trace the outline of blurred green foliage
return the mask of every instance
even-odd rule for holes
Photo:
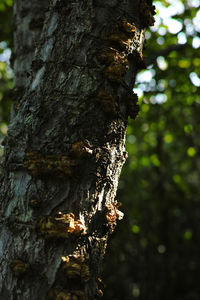
[[[199,122],[200,106],[199,90],[200,86],[200,59],[199,55],[200,37],[200,4],[200,0],[174,1],[155,1],[158,12],[156,19],[156,25],[146,34],[147,42],[145,56],[153,62],[146,70],[141,71],[137,77],[136,90],[140,97],[140,113],[136,121],[130,121],[127,130],[127,142],[126,147],[129,157],[122,173],[117,199],[124,204],[122,209],[125,213],[125,218],[119,224],[110,242],[104,268],[104,280],[106,285],[104,299],[115,300],[123,299],[154,300],[198,300],[200,293],[199,279],[200,269],[199,251],[200,247],[200,191],[199,187],[200,177],[200,126]],[[10,107],[9,91],[12,87],[12,73],[10,68],[6,63],[9,59],[9,49],[12,45],[11,26],[12,22],[11,13],[12,0],[1,0],[0,5],[0,114],[0,140],[6,134]],[[181,49],[170,51],[167,56],[157,53],[177,43],[188,45]]]
[[[11,69],[9,65],[9,60],[11,52],[10,47],[11,49],[13,45],[12,40],[12,0],[1,0],[0,5],[0,145],[3,139],[7,132],[7,128],[9,120],[10,108],[11,103],[10,98],[10,91],[13,86],[13,74]],[[2,157],[3,151],[2,147],[0,147],[0,158]]]
[[[12,33],[11,35],[12,29],[12,8],[13,0],[1,0],[0,3],[0,41],[6,41],[10,47],[12,44]]]

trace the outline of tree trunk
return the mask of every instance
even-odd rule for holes
[[[128,116],[135,118],[138,112],[137,97],[132,91],[137,69],[143,65],[142,54],[145,28],[153,23],[153,7],[151,1],[145,0],[140,1],[70,0],[51,0],[49,7],[45,1],[34,1],[24,4],[23,0],[16,0],[14,12],[18,23],[16,28],[14,69],[16,77],[16,88],[21,88],[22,93],[18,93],[14,106],[14,113],[5,143],[5,152],[3,165],[4,174],[1,180],[0,199],[1,203],[0,260],[0,299],[8,300],[69,299],[94,299],[102,294],[100,276],[101,264],[105,251],[108,238],[114,229],[117,219],[123,218],[115,198],[120,172],[127,155],[124,147],[125,133]],[[37,29],[42,22],[44,26],[40,35]],[[27,5],[24,13],[20,10]]]
[[[41,31],[43,26],[46,9],[49,3],[49,0],[42,0],[44,1],[34,0],[33,2],[29,1],[15,0],[13,9],[14,29],[13,37],[14,41],[14,47],[12,55],[13,68],[15,76],[15,88],[12,94],[13,99],[15,102],[19,100],[23,97],[25,90],[29,87],[31,76],[31,72],[33,75],[34,69],[31,65],[33,60],[35,50],[40,38]],[[15,113],[15,108],[13,104],[12,109],[11,120]]]

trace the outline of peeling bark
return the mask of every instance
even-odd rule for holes
[[[22,46],[21,51],[15,46],[17,56],[15,65],[16,85],[25,87],[25,92],[15,104],[15,114],[9,127],[3,164],[4,174],[1,180],[0,199],[1,203],[0,260],[0,298],[12,300],[61,299],[95,299],[102,294],[100,286],[101,263],[104,256],[108,238],[113,231],[118,219],[123,218],[115,198],[119,176],[127,155],[124,144],[128,116],[135,118],[138,111],[136,95],[132,91],[136,74],[143,61],[142,53],[145,27],[152,22],[152,1],[112,1],[94,0],[80,1],[52,0],[46,10],[42,31],[35,52],[31,50],[32,60]],[[16,46],[19,41],[20,33],[28,27],[21,26],[16,37]],[[26,19],[24,24],[29,24],[29,29],[34,30],[33,18],[31,24]],[[30,73],[29,80],[25,79],[24,71]],[[32,44],[36,35],[30,32]],[[22,58],[22,70],[18,67]]]

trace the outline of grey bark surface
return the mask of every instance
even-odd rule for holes
[[[46,10],[42,33],[30,32],[31,48],[37,38],[36,50],[27,53],[22,45],[21,50],[15,46],[16,57],[15,64],[16,85],[25,87],[25,92],[15,103],[15,114],[9,127],[3,164],[4,174],[1,179],[0,200],[1,206],[0,225],[0,299],[11,300],[62,299],[95,299],[102,294],[100,284],[101,264],[105,251],[108,238],[113,231],[117,220],[121,218],[115,198],[120,172],[126,158],[125,145],[125,134],[128,115],[135,117],[137,113],[137,99],[132,90],[138,68],[141,63],[141,53],[143,48],[145,27],[144,20],[141,16],[141,1],[77,1],[52,0]],[[31,22],[25,17],[24,21],[25,25],[19,28],[16,37],[15,45],[19,43],[20,35],[24,36],[22,44],[30,46],[24,31]],[[33,18],[40,2],[35,1],[36,6],[30,14],[32,3],[28,4],[28,15]],[[142,1],[146,4],[147,10],[151,10],[151,1]],[[16,0],[15,5],[21,7],[22,1]],[[37,11],[44,11],[44,5]],[[25,72],[31,74],[25,79]],[[18,13],[15,9],[16,19],[18,20]]]
[[[14,91],[12,95],[13,99],[15,102],[22,98],[24,94],[26,89],[30,85],[31,73],[35,71],[31,66],[33,59],[35,50],[39,42],[40,36],[44,21],[47,8],[48,8],[49,0],[38,1],[40,0],[29,1],[15,0],[13,7],[13,20],[14,28],[13,37],[14,47],[12,55],[12,61],[13,69],[15,77],[14,82]],[[11,117],[14,117],[14,106],[11,108],[13,109]]]

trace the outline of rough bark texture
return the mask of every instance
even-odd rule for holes
[[[39,41],[41,32],[43,25],[47,8],[50,1],[48,0],[39,1],[39,0],[30,1],[26,1],[16,0],[13,5],[14,33],[13,32],[14,47],[12,55],[12,61],[15,78],[14,83],[15,87],[12,94],[13,99],[15,102],[22,98],[24,94],[26,89],[30,85],[31,73],[35,70],[31,66],[33,59],[35,50]],[[15,113],[13,104],[12,109],[12,113],[11,117],[14,117]]]
[[[63,299],[94,299],[102,294],[100,281],[101,265],[108,238],[122,214],[119,210],[115,198],[118,181],[122,166],[126,158],[126,154],[124,146],[126,126],[128,115],[135,118],[138,112],[136,95],[133,94],[132,89],[138,67],[142,65],[142,52],[145,28],[152,23],[153,8],[150,1],[116,1],[92,0],[78,1],[52,0],[46,12],[42,33],[39,40],[38,33],[29,32],[32,46],[37,35],[38,40],[35,57],[32,50],[28,55],[23,45],[19,51],[15,46],[17,58],[15,62],[16,85],[25,87],[26,91],[23,97],[19,97],[15,103],[15,116],[10,125],[6,143],[0,194],[1,205],[0,258],[0,299],[10,300]],[[17,29],[15,45],[19,43],[20,35],[30,24],[30,20],[38,9],[39,1],[32,1],[38,4],[31,10],[33,3],[27,3],[28,17],[24,19],[26,26]],[[17,0],[15,6],[22,7],[22,1]],[[23,44],[29,46],[28,35]],[[25,78],[27,71],[30,75],[27,82]],[[16,20],[19,12],[15,9]]]

